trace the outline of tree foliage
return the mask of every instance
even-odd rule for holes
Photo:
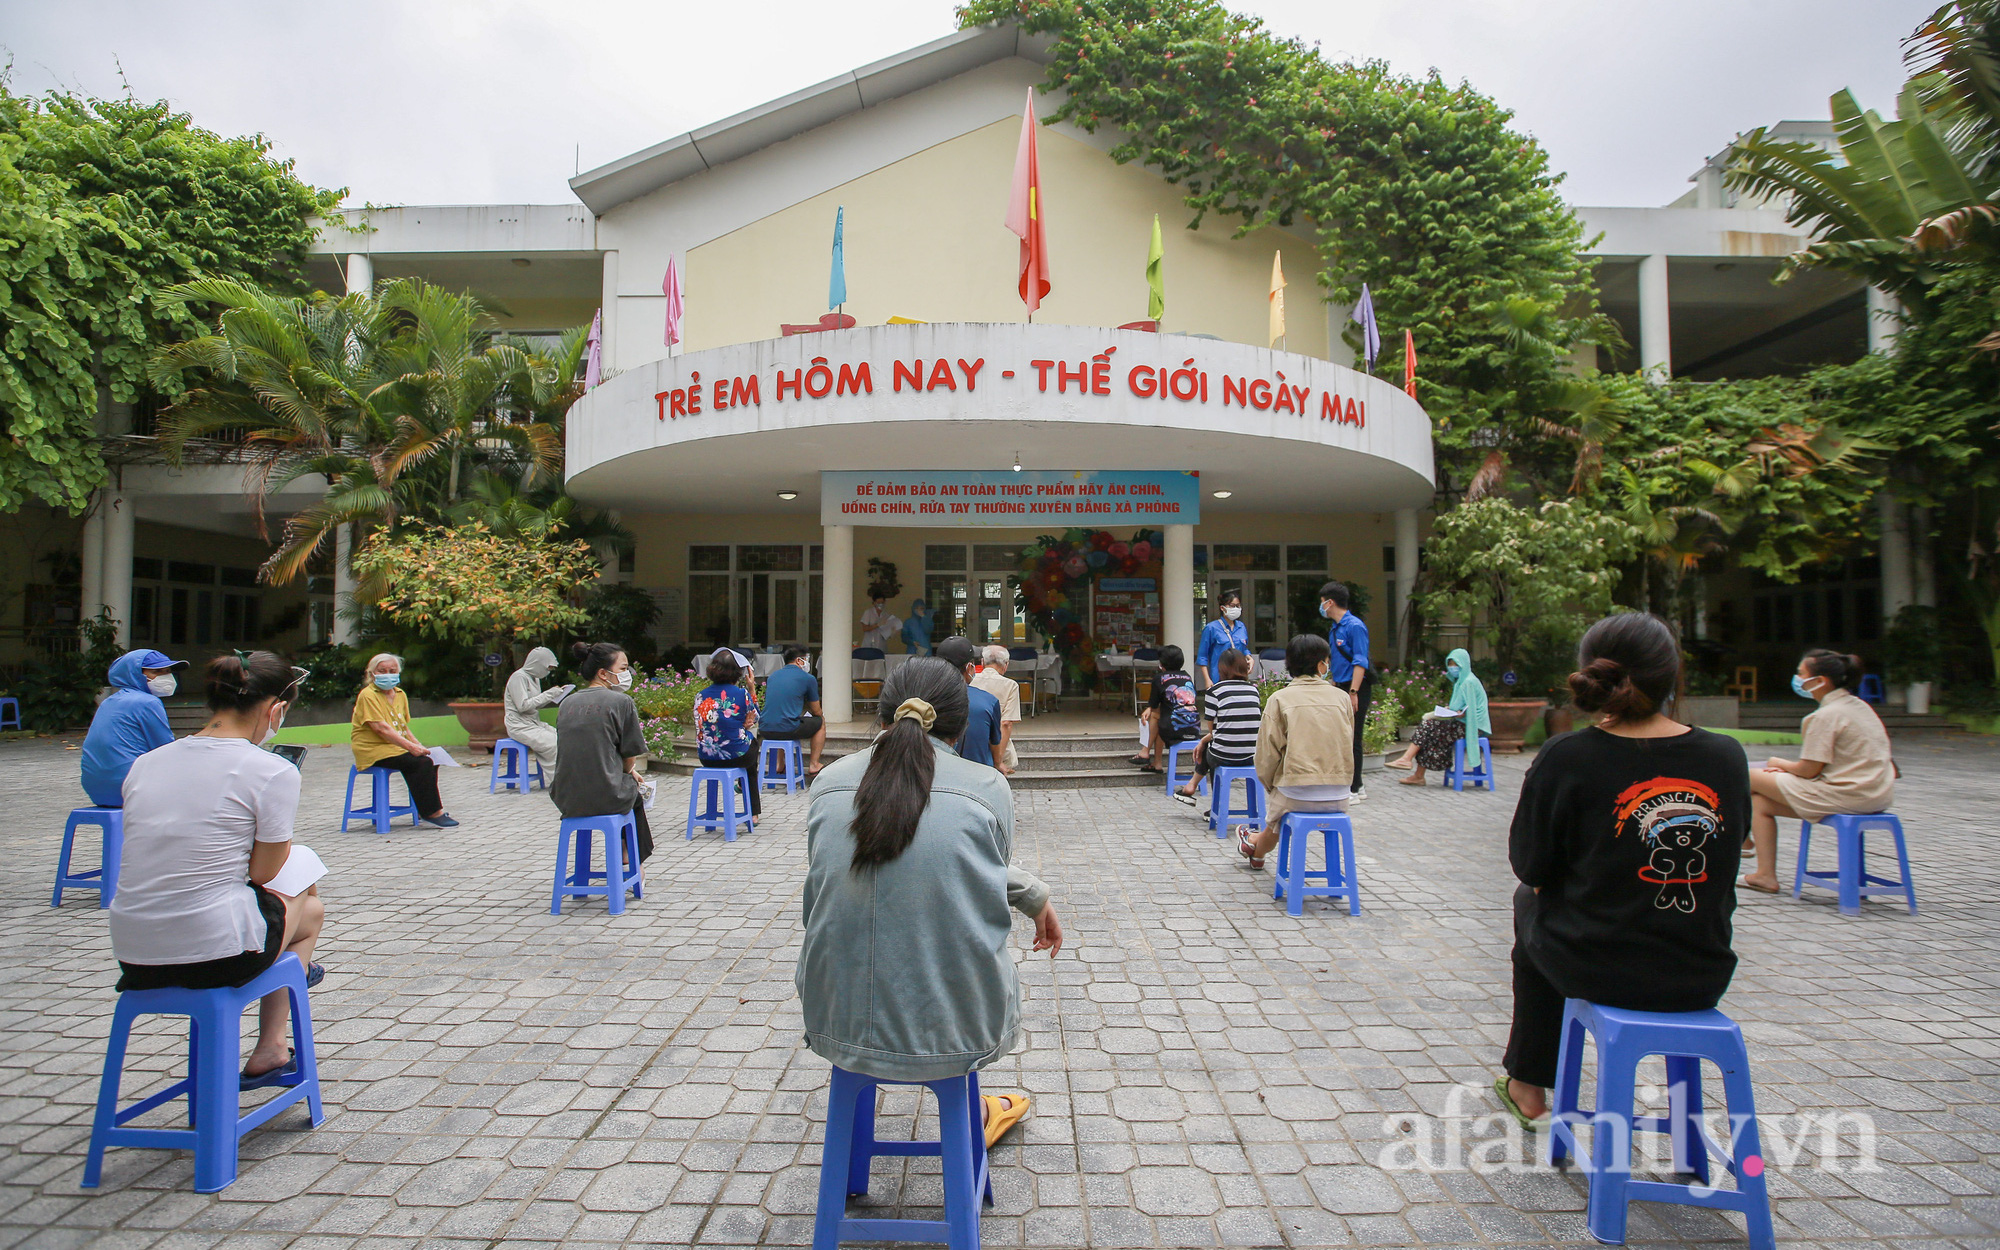
[[[116,403],[141,399],[150,352],[196,326],[183,301],[164,297],[168,288],[208,274],[288,291],[299,287],[314,216],[332,209],[342,194],[310,188],[293,174],[290,163],[272,159],[263,136],[225,138],[195,127],[190,117],[161,103],[91,99],[61,92],[33,98],[12,94],[0,80],[0,353],[0,511],[16,511],[28,498],[80,511],[104,472],[94,446],[99,390]]]

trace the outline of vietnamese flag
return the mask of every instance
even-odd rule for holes
[[[1041,200],[1037,138],[1038,125],[1033,106],[1033,87],[1028,92],[1005,226],[1021,239],[1019,292],[1030,318],[1051,289],[1043,216],[1045,206]]]

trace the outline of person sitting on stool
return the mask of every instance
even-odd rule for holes
[[[1402,756],[1385,764],[1390,769],[1415,769],[1401,784],[1419,786],[1426,784],[1426,770],[1448,770],[1454,760],[1454,744],[1464,739],[1466,768],[1479,769],[1483,758],[1481,739],[1490,739],[1491,727],[1487,693],[1478,677],[1474,675],[1469,653],[1463,648],[1452,650],[1446,660],[1446,674],[1453,684],[1446,709],[1460,714],[1454,716],[1426,713],[1413,742]]]
[[[716,652],[710,657],[705,674],[711,684],[696,697],[695,720],[698,755],[701,768],[742,769],[746,777],[753,828],[761,812],[761,787],[758,782],[759,713],[750,691],[736,684],[740,680],[749,685],[752,680],[734,652],[725,650]]]
[[[1326,641],[1313,633],[1293,636],[1285,652],[1290,684],[1273,694],[1264,706],[1256,750],[1256,772],[1266,792],[1263,829],[1253,832],[1246,826],[1238,828],[1238,849],[1252,870],[1262,868],[1265,856],[1278,844],[1284,815],[1293,811],[1315,813],[1346,811],[1354,771],[1350,739],[1357,731],[1349,694],[1326,681],[1331,655]]]
[[[412,734],[408,696],[400,688],[401,657],[382,652],[372,657],[364,670],[364,684],[355,701],[350,736],[355,768],[364,770],[378,766],[402,773],[417,811],[425,822],[440,828],[456,827],[459,823],[444,810],[438,787],[438,765],[429,755],[429,750]]]
[[[94,806],[113,808],[122,806],[121,788],[132,763],[141,755],[174,741],[162,700],[177,691],[176,670],[187,666],[187,661],[176,661],[155,650],[143,649],[128,652],[110,665],[107,678],[114,691],[96,708],[81,750],[82,785]]]
[[[1245,652],[1233,649],[1223,652],[1215,666],[1221,678],[1202,693],[1202,714],[1210,729],[1195,749],[1194,774],[1183,787],[1174,790],[1174,799],[1192,807],[1195,803],[1200,781],[1221,767],[1253,767],[1262,714],[1261,700],[1257,687],[1247,679],[1252,664]]]
[[[810,653],[806,647],[792,643],[783,652],[784,664],[765,682],[764,703],[761,715],[762,738],[766,741],[798,741],[810,743],[810,759],[806,769],[806,780],[809,785],[822,769],[821,757],[826,739],[826,728],[817,680],[809,670]]]
[[[631,815],[635,824],[639,859],[642,864],[652,854],[653,842],[641,793],[647,750],[637,708],[629,693],[634,678],[627,655],[618,643],[573,644],[574,664],[581,686],[559,704],[556,730],[559,757],[563,762],[548,793],[564,819]]]

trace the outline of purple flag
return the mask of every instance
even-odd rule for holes
[[[662,287],[666,299],[664,341],[669,347],[681,341],[681,324],[684,310],[680,279],[674,258],[670,255]]]
[[[1380,334],[1369,288],[1364,282],[1359,300],[1351,315],[1351,319],[1363,327],[1363,347],[1366,369],[1372,372],[1373,363],[1380,351]]]
[[[602,310],[598,309],[594,316],[587,340],[587,352],[584,386],[586,393],[601,382],[602,355]]]

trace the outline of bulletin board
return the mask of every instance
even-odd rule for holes
[[[1093,595],[1093,632],[1102,644],[1115,643],[1123,650],[1158,646],[1161,638],[1161,600],[1158,591],[1112,591],[1099,588]]]

